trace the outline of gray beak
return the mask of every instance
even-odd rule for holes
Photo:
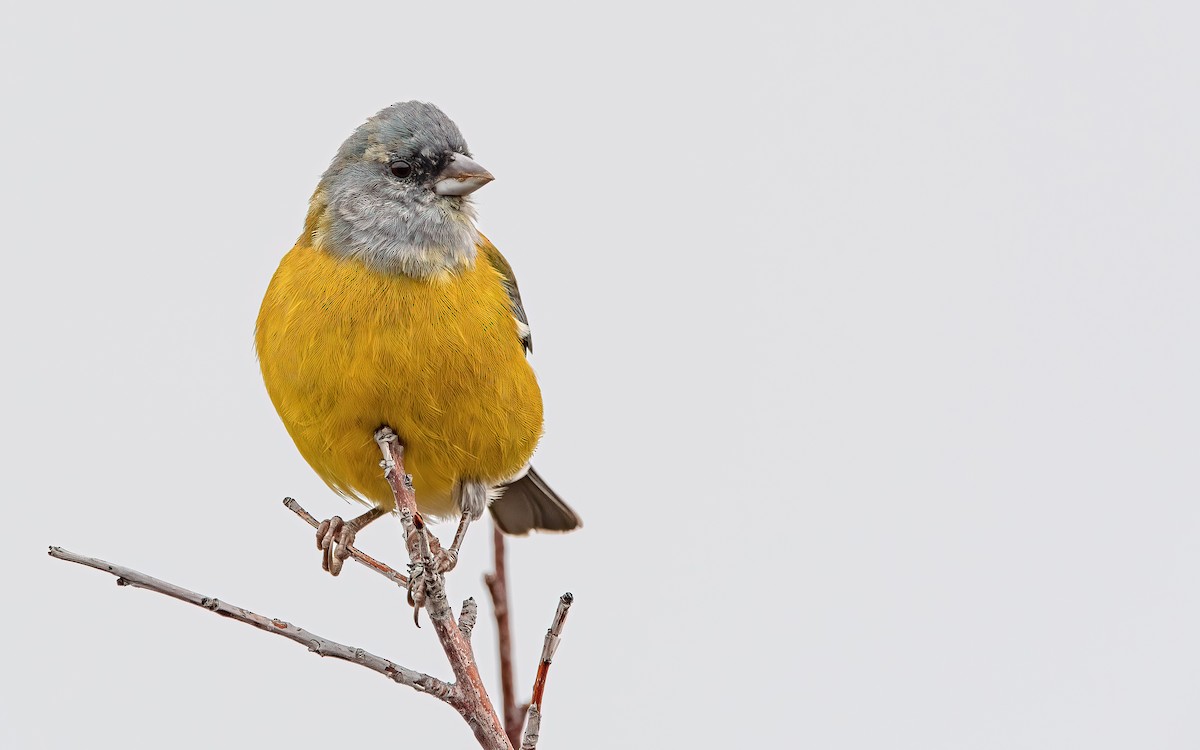
[[[448,196],[464,196],[468,195],[494,179],[493,175],[479,164],[463,154],[456,153],[451,156],[451,161],[438,173],[434,187],[435,192],[439,195]]]

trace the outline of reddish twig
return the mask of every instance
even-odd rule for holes
[[[483,578],[492,600],[497,627],[502,702],[506,734],[514,747],[521,741],[522,721],[527,706],[517,706],[512,638],[507,586],[505,537],[500,529],[493,526],[494,571]]]
[[[568,591],[560,597],[559,603],[550,628],[547,630],[540,662],[534,686],[531,704],[540,710],[546,681],[551,661],[561,639],[561,633],[569,609],[573,601],[573,595]]]
[[[521,750],[535,750],[540,735],[541,708],[548,671],[554,654],[560,642],[562,629],[569,609],[573,601],[573,595],[568,592],[561,596],[551,626],[547,631],[531,700],[528,710],[528,718],[524,737],[520,746]]]

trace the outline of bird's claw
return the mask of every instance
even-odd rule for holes
[[[443,549],[437,551],[436,558],[437,570],[441,573],[447,573],[451,571],[456,567],[458,560],[458,551],[454,549]]]
[[[346,524],[340,516],[335,516],[320,523],[317,529],[316,536],[317,548],[322,551],[322,569],[337,577],[342,569],[344,562],[350,555],[350,549],[355,539],[357,529],[350,524]]]
[[[413,608],[415,625],[420,628],[419,615],[425,603],[426,597],[426,586],[424,566],[420,565],[410,565],[407,593],[407,601]]]

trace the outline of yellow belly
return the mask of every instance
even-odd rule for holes
[[[309,464],[335,491],[382,507],[393,507],[393,498],[379,466],[380,454],[372,435],[383,424],[394,428],[405,447],[405,461],[421,512],[442,517],[456,513],[450,493],[458,478],[494,482],[510,477],[529,460],[542,431],[542,401],[535,377],[525,358],[507,296],[497,272],[480,257],[471,269],[433,281],[381,275],[354,261],[340,260],[305,245],[297,245],[281,262],[264,299],[256,328],[256,344],[266,388],[290,435]]]

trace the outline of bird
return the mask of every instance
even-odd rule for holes
[[[401,445],[420,514],[436,519],[460,518],[459,535],[489,507],[498,529],[517,536],[536,530],[567,532],[582,525],[579,517],[529,464],[543,431],[543,405],[539,385],[526,356],[533,350],[529,323],[511,264],[478,228],[471,194],[495,178],[474,159],[457,125],[434,104],[408,100],[388,106],[369,118],[340,146],[310,199],[303,231],[270,280],[256,322],[255,347],[267,393],[302,457],[334,492],[371,507],[348,523],[335,516],[317,530],[323,568],[336,576],[358,530],[396,508],[392,490],[381,472],[376,432],[390,427]]]

